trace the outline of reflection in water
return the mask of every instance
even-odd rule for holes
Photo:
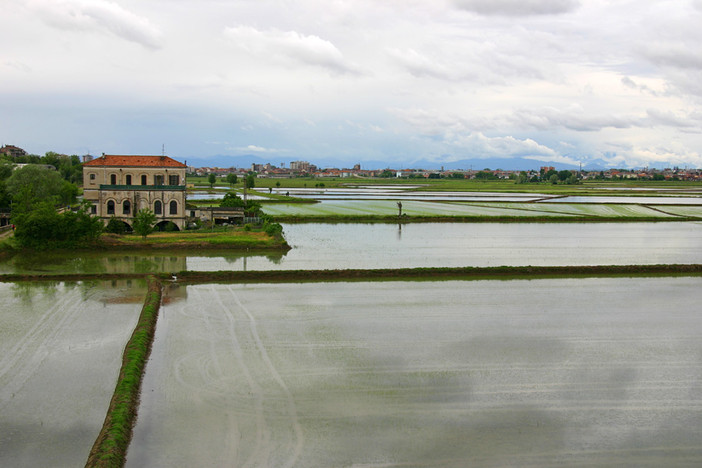
[[[80,274],[143,273],[174,273],[182,271],[203,269],[200,265],[215,262],[219,269],[235,270],[238,263],[243,263],[243,269],[246,270],[246,258],[251,257],[261,257],[273,264],[279,264],[286,252],[255,251],[237,252],[215,250],[217,251],[193,252],[174,251],[161,253],[150,251],[142,253],[136,252],[96,252],[64,253],[46,252],[16,255],[0,263],[0,273],[31,274],[73,273]]]

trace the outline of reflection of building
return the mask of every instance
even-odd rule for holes
[[[84,199],[92,203],[92,213],[102,218],[105,222],[114,217],[132,226],[133,218],[138,210],[148,208],[156,214],[158,226],[172,223],[182,230],[185,226],[186,214],[185,210],[186,196],[185,176],[187,166],[167,156],[140,156],[104,155],[83,164],[84,188]]]

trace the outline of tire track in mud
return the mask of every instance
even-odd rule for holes
[[[33,375],[50,353],[51,345],[58,335],[65,330],[65,324],[76,319],[81,309],[81,303],[69,294],[63,294],[60,300],[44,313],[37,323],[23,336],[13,348],[6,353],[0,364],[0,379],[19,366],[17,373],[9,379],[8,383],[4,385],[0,394],[0,409],[4,407]]]
[[[304,439],[293,395],[273,364],[258,333],[256,321],[254,317],[245,305],[241,301],[236,292],[231,286],[226,286],[235,302],[246,315],[249,321],[249,329],[260,355],[272,377],[278,384],[284,393],[287,404],[289,416],[293,427],[295,442],[292,447],[292,452],[283,467],[288,468],[292,467],[300,457],[304,444]]]
[[[255,444],[252,453],[241,467],[247,468],[251,466],[256,466],[257,462],[267,463],[267,456],[265,449],[270,443],[269,431],[265,419],[263,407],[264,394],[262,389],[254,379],[244,357],[237,333],[235,318],[229,308],[222,300],[215,287],[210,285],[210,297],[215,297],[218,306],[227,322],[227,328],[229,345],[243,374],[254,400],[254,411],[256,423],[256,431]],[[226,450],[231,453],[230,461],[238,459],[239,441],[230,440]],[[204,309],[202,309],[203,319],[209,331],[209,336],[213,336],[215,329],[210,322]],[[216,357],[215,340],[211,339],[211,353]],[[198,290],[199,301],[205,301]],[[241,434],[235,422],[236,433]],[[220,369],[220,374],[223,375]]]

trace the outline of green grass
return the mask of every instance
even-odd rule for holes
[[[152,345],[161,298],[161,284],[153,277],[149,282],[149,290],[137,324],[133,333],[125,348],[122,364],[115,390],[101,431],[96,440],[87,460],[86,467],[123,467],[137,413],[142,378]]]
[[[196,231],[164,232],[150,234],[145,238],[134,234],[120,236],[104,235],[102,239],[103,244],[111,248],[135,247],[140,248],[205,248],[209,246],[222,248],[245,249],[272,249],[289,248],[284,240],[268,234],[259,230],[246,231],[240,228],[211,231],[205,229]]]

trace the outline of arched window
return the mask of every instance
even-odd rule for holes
[[[129,215],[131,210],[131,204],[129,200],[125,200],[123,203],[123,214],[125,215]]]
[[[132,176],[130,175],[126,175],[126,185],[132,185]]]
[[[112,185],[116,185],[117,183],[117,178],[116,174],[111,174],[110,177],[110,184]]]
[[[162,202],[158,200],[154,202],[154,214],[159,215],[163,214],[162,213]]]
[[[107,202],[107,214],[110,215],[114,215],[115,213],[115,202],[111,200]]]
[[[177,215],[178,213],[178,205],[176,201],[174,200],[170,202],[170,206],[169,213],[172,215]]]
[[[141,185],[143,186],[147,185],[147,176],[145,175],[141,175]]]

